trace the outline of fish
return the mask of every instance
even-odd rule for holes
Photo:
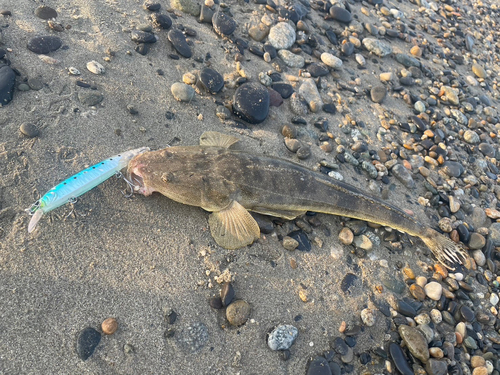
[[[124,152],[120,154],[113,156],[79,172],[58,184],[52,188],[26,210],[32,217],[28,225],[28,233],[32,233],[43,215],[69,202],[73,201],[80,196],[102,183],[128,166],[129,161],[134,157],[142,153],[151,150],[147,147],[143,147]]]
[[[217,244],[227,249],[234,250],[251,244],[261,236],[259,226],[249,211],[290,220],[310,211],[358,219],[390,227],[421,239],[432,252],[439,262],[452,270],[457,263],[462,264],[469,257],[462,244],[454,242],[446,236],[420,222],[400,208],[370,195],[351,185],[287,160],[233,149],[233,145],[240,140],[236,137],[212,131],[203,133],[198,146],[178,146],[142,153],[130,160],[127,170],[127,176],[134,185],[134,192],[148,196],[156,192],[183,204],[200,207],[210,213],[208,220],[211,234]]]

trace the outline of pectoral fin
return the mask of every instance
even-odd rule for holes
[[[233,136],[228,135],[221,133],[213,131],[207,131],[202,134],[200,138],[200,146],[210,146],[228,148],[239,141],[239,139]]]
[[[227,208],[220,211],[214,212],[209,216],[209,224],[212,236],[221,247],[231,250],[237,249],[248,245],[260,237],[260,230],[256,221],[245,208],[236,201],[232,201]]]
[[[265,215],[272,216],[285,219],[286,220],[292,220],[299,216],[300,216],[306,213],[306,211],[283,210],[279,210],[271,209],[263,207],[254,207],[250,210],[253,212],[256,212],[260,214]]]

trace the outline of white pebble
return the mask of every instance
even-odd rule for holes
[[[371,309],[367,308],[361,311],[361,318],[364,324],[369,327],[373,326],[375,323],[375,315],[373,310]]]
[[[89,71],[97,75],[104,74],[105,72],[105,68],[101,64],[94,60],[89,62],[88,62],[86,66]]]
[[[442,292],[442,288],[441,284],[438,283],[433,281],[425,285],[424,289],[427,296],[431,299],[437,301],[441,298]]]

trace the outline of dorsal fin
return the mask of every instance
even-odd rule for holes
[[[233,136],[228,135],[221,133],[213,131],[207,131],[202,134],[200,138],[200,146],[208,146],[228,148],[240,140]]]

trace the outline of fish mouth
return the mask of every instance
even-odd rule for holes
[[[146,186],[144,179],[142,168],[144,165],[138,162],[134,162],[134,160],[132,160],[128,168],[127,174],[128,178],[132,185],[134,193],[142,194],[146,196],[151,195],[154,190]]]

